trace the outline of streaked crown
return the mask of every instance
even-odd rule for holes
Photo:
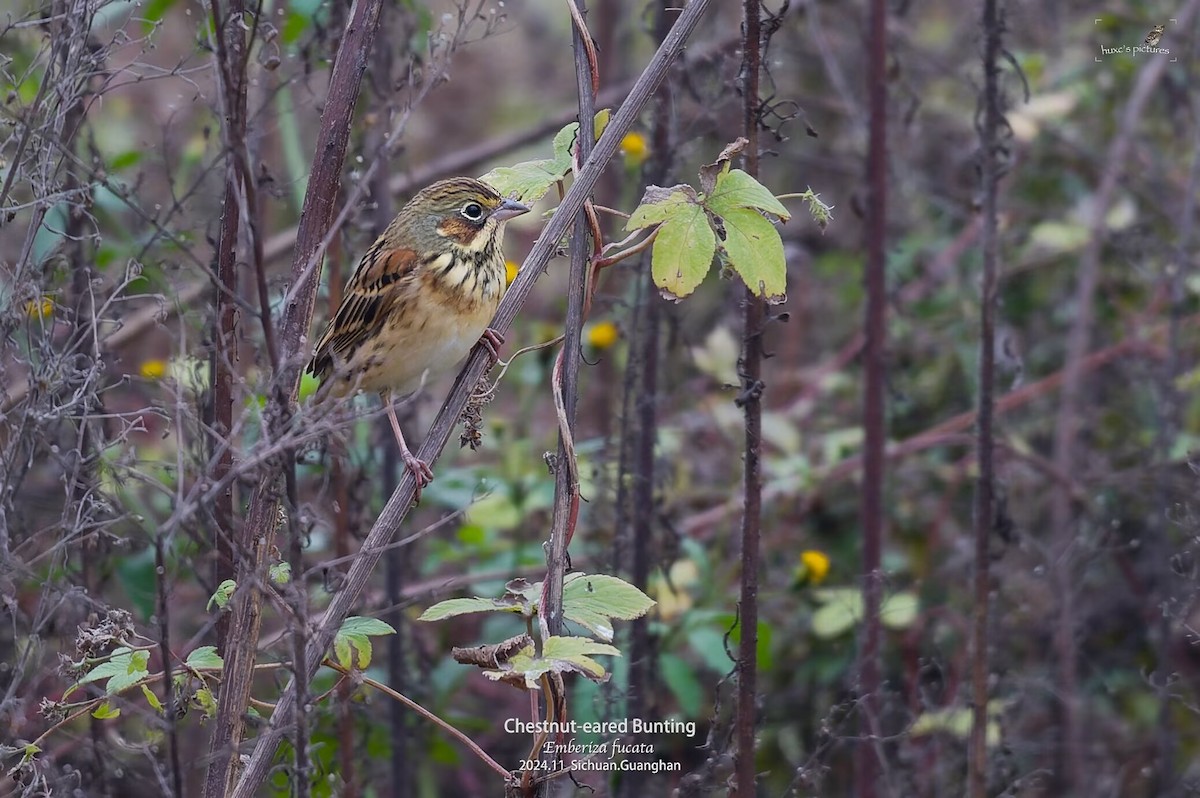
[[[480,232],[488,239],[497,233],[500,224],[512,217],[528,211],[527,207],[516,201],[503,198],[495,189],[476,179],[465,177],[457,177],[436,182],[417,193],[402,210],[396,221],[407,233],[428,248],[435,248],[438,240],[449,240],[461,247],[470,247]]]

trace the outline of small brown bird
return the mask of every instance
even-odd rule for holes
[[[417,480],[417,493],[432,480],[432,469],[409,451],[394,410],[393,398],[419,390],[427,374],[445,371],[460,361],[476,343],[485,346],[495,359],[503,338],[489,327],[506,287],[505,261],[501,246],[506,221],[530,210],[515,200],[502,198],[493,188],[475,179],[460,177],[437,182],[417,193],[364,255],[347,285],[341,303],[315,347],[308,370],[322,380],[321,395],[345,396],[359,389],[380,392],[405,463]]]
[[[1159,43],[1163,35],[1165,29],[1165,25],[1155,25],[1147,35],[1144,40],[1144,44],[1147,46],[1154,47]]]

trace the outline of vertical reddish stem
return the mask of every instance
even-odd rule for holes
[[[886,128],[886,0],[872,0],[870,13],[868,86],[870,127],[867,166],[867,257],[865,281],[867,298],[865,323],[863,424],[865,434],[863,464],[864,470],[861,509],[863,528],[863,575],[864,627],[859,666],[860,692],[862,698],[861,737],[857,753],[858,795],[867,798],[876,796],[881,765],[878,746],[880,695],[879,651],[881,638],[880,611],[882,589],[881,556],[884,522],[883,502],[886,434],[885,407],[886,282],[886,201],[887,177]]]
[[[735,798],[752,798],[756,795],[755,738],[756,723],[758,583],[762,488],[761,479],[761,391],[762,331],[765,313],[765,301],[747,287],[744,300],[743,343],[741,362],[742,394],[740,398],[744,414],[745,450],[744,477],[744,509],[741,531],[741,580],[739,602],[740,635],[737,671],[738,681],[735,726],[736,755],[735,768]],[[761,44],[761,0],[743,0],[744,31],[742,72],[743,84],[744,135],[748,141],[745,151],[744,168],[751,176],[758,177],[759,155]]]
[[[1000,175],[998,135],[1002,119],[998,61],[1000,56],[1001,32],[996,0],[985,0],[982,23],[985,40],[984,70],[985,74],[984,120],[981,135],[983,206],[982,234],[983,268],[980,336],[979,340],[977,446],[978,475],[974,500],[974,600],[971,629],[971,664],[972,725],[968,753],[968,785],[970,798],[986,798],[987,757],[986,740],[988,689],[989,544],[994,523],[994,442],[993,438],[995,337],[994,329],[998,260],[997,188]]]
[[[232,469],[232,446],[229,438],[233,424],[234,384],[234,365],[237,359],[236,301],[238,289],[237,248],[240,229],[239,170],[231,153],[225,164],[225,188],[216,254],[215,283],[213,287],[215,312],[213,343],[210,425],[214,433],[209,445],[216,456],[209,478],[215,483],[221,483]],[[219,72],[221,76],[224,140],[230,153],[243,145],[245,136],[246,84],[243,73],[235,67],[244,64],[245,39],[241,24],[244,7],[241,0],[230,0],[224,17],[218,0],[212,0],[210,7],[215,31]],[[234,487],[231,482],[219,493],[213,507],[216,584],[233,578],[235,560],[233,522]],[[223,649],[228,629],[228,619],[223,614],[218,623],[218,646]]]

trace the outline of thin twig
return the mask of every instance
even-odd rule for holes
[[[737,683],[734,724],[735,752],[734,798],[753,798],[757,795],[756,774],[758,603],[762,509],[762,366],[765,299],[748,285],[744,290],[742,344],[738,367],[742,388],[737,401],[743,409],[744,427],[743,511],[740,532],[740,585],[737,620],[740,632],[736,665]],[[743,155],[743,168],[753,179],[759,175],[759,132],[761,125],[760,85],[762,69],[762,0],[743,0],[743,58],[741,67],[743,118],[743,135],[747,142]]]
[[[997,0],[984,0],[982,26],[985,43],[983,62],[985,77],[984,112],[980,134],[983,203],[981,240],[983,260],[980,315],[976,455],[979,470],[975,488],[973,525],[974,549],[973,596],[970,655],[972,719],[968,748],[968,789],[970,798],[987,798],[988,644],[990,542],[995,524],[995,471],[993,438],[995,362],[995,321],[999,259],[998,228],[998,186],[1002,171],[1000,144],[1001,127],[1003,122],[999,81],[999,62],[1003,24]]]
[[[436,725],[461,742],[501,777],[507,779],[510,775],[508,771],[474,742],[470,737],[449,723],[411,699],[386,685],[361,673],[353,673],[328,657],[323,663],[327,667],[376,689],[399,702]]]

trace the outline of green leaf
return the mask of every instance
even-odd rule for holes
[[[364,670],[370,665],[373,649],[369,637],[394,634],[396,630],[388,624],[377,619],[358,616],[350,616],[345,620],[335,636],[334,645],[336,659],[344,668],[351,669],[356,667],[360,670]],[[356,660],[352,655],[352,647],[358,654]]]
[[[582,637],[571,637],[553,636],[544,640],[542,657],[535,657],[534,645],[528,645],[510,659],[498,670],[483,672],[489,679],[498,680],[515,675],[521,675],[528,690],[538,689],[538,682],[542,675],[552,672],[577,672],[594,681],[603,681],[608,677],[605,668],[590,657],[597,654],[620,656],[619,650],[612,646]]]
[[[771,650],[772,628],[767,622],[760,620],[756,626],[756,657],[759,669],[764,672],[772,671],[772,655]],[[740,643],[742,627],[739,619],[733,615],[729,615],[724,618],[729,630],[728,637],[730,646],[735,650]]]
[[[236,588],[236,581],[232,579],[226,579],[219,585],[217,589],[212,595],[206,605],[206,611],[210,610],[214,602],[219,608],[224,609],[228,604],[232,595]]]
[[[457,598],[440,602],[430,607],[419,616],[418,621],[432,622],[462,615],[480,612],[521,612],[520,604],[497,599],[477,598]]]
[[[916,620],[919,614],[920,604],[917,596],[908,592],[902,592],[890,596],[885,599],[881,607],[880,616],[881,623],[888,628],[895,630],[901,630],[909,628]]]
[[[831,639],[849,631],[861,617],[863,613],[863,607],[861,591],[854,588],[828,588],[814,592],[814,598],[823,604],[812,616],[812,631],[818,638]]]
[[[722,216],[726,234],[721,246],[728,257],[730,264],[754,294],[765,297],[769,301],[781,301],[786,298],[786,265],[782,240],[774,225],[756,210],[743,208],[730,210]],[[656,255],[659,241],[655,242]]]
[[[528,205],[540,200],[559,180],[563,179],[570,166],[569,162],[564,166],[551,158],[542,160],[523,162],[510,167],[504,166],[496,168],[480,177],[481,181],[490,185],[503,196],[515,196],[522,202]]]
[[[595,140],[599,140],[607,126],[611,117],[611,109],[607,108],[603,108],[595,113],[593,128]]]
[[[143,156],[143,152],[135,149],[126,151],[118,154],[109,160],[107,166],[108,172],[115,172],[135,165],[139,163]]]
[[[156,581],[158,577],[153,550],[149,548],[118,560],[116,569],[119,582],[128,595],[131,602],[138,611],[142,619],[149,619],[154,612],[156,596]]]
[[[272,582],[279,585],[283,585],[289,583],[291,579],[291,564],[287,562],[280,562],[271,566],[269,570],[269,577]]]
[[[572,170],[571,152],[578,134],[578,122],[573,122],[562,128],[554,137],[552,146],[553,158],[528,161],[509,166],[497,167],[479,179],[492,186],[503,196],[516,196],[522,203],[531,204],[539,200],[557,183],[565,178]],[[602,109],[594,117],[594,128],[601,131],[607,124],[609,109]]]
[[[482,527],[505,531],[515,528],[522,521],[522,514],[520,509],[513,501],[511,496],[504,490],[496,490],[480,498],[468,507],[466,515],[467,522]]]
[[[691,665],[676,655],[665,653],[659,657],[659,668],[664,682],[679,703],[680,708],[685,716],[692,717],[700,716],[705,696],[705,692]]]
[[[722,674],[728,673],[735,663],[726,648],[726,640],[724,631],[707,626],[697,626],[687,630],[686,637],[689,646],[703,661],[706,666],[716,672]]]
[[[652,273],[655,284],[670,298],[677,299],[690,295],[702,281],[711,266],[716,247],[716,238],[705,212],[701,207],[691,204],[680,206],[679,211],[663,222],[652,248]]]
[[[175,0],[150,0],[146,5],[143,16],[142,32],[144,36],[154,30],[156,23],[163,19],[167,10],[174,6]]]
[[[98,706],[92,713],[93,717],[101,720],[115,718],[120,715],[120,709],[112,706],[109,702],[105,701]]]
[[[149,705],[158,712],[162,712],[164,708],[163,705],[157,696],[146,684],[142,684],[141,687],[142,692]]]
[[[313,17],[309,14],[303,14],[290,10],[282,27],[281,38],[284,44],[291,45],[298,41],[307,29],[312,25]]]
[[[387,623],[379,619],[359,616],[348,616],[342,625],[338,633],[372,636],[382,636],[395,634],[395,629]]]
[[[203,646],[195,649],[189,654],[186,660],[186,664],[192,668],[197,669],[219,669],[224,667],[223,658],[218,654],[215,646]]]
[[[666,188],[655,186],[648,187],[638,207],[630,217],[625,229],[630,231],[661,223],[667,219],[686,210],[686,205],[699,205],[697,196],[691,186],[682,184]]]
[[[735,209],[742,208],[752,208],[771,213],[786,221],[790,218],[790,214],[785,207],[768,189],[747,173],[737,168],[717,175],[714,191],[704,200],[704,206],[720,217]]]
[[[210,719],[216,716],[217,702],[209,688],[201,688],[194,695],[193,700],[200,708],[205,717]]]
[[[838,636],[853,628],[865,616],[861,591],[856,588],[827,588],[813,591],[814,598],[823,605],[812,616],[812,632],[819,638],[828,639]],[[919,599],[915,594],[906,591],[887,596],[880,607],[880,619],[882,624],[890,629],[901,630],[909,627],[918,617],[920,608]]]
[[[578,122],[573,122],[566,125],[555,135],[552,146],[554,156],[552,160],[559,164],[565,164],[566,170],[571,168],[571,150],[576,140],[578,133]]]
[[[965,740],[969,737],[973,722],[972,709],[965,707],[946,707],[925,712],[915,718],[909,729],[910,735],[914,737],[928,736],[938,733],[946,733]],[[997,719],[1005,710],[1005,701],[988,701],[985,729],[986,746],[997,746],[1001,739],[1001,730]]]
[[[647,595],[632,585],[616,577],[605,575],[570,574],[565,578],[563,592],[563,613],[566,618],[582,625],[602,640],[609,643],[613,638],[612,619],[630,620],[644,616],[655,603]]]
[[[107,661],[100,663],[93,668],[81,679],[64,693],[63,700],[82,685],[106,679],[105,692],[109,695],[117,693],[135,684],[142,679],[149,675],[147,668],[149,654],[145,651],[133,651],[125,646],[115,649]]]

